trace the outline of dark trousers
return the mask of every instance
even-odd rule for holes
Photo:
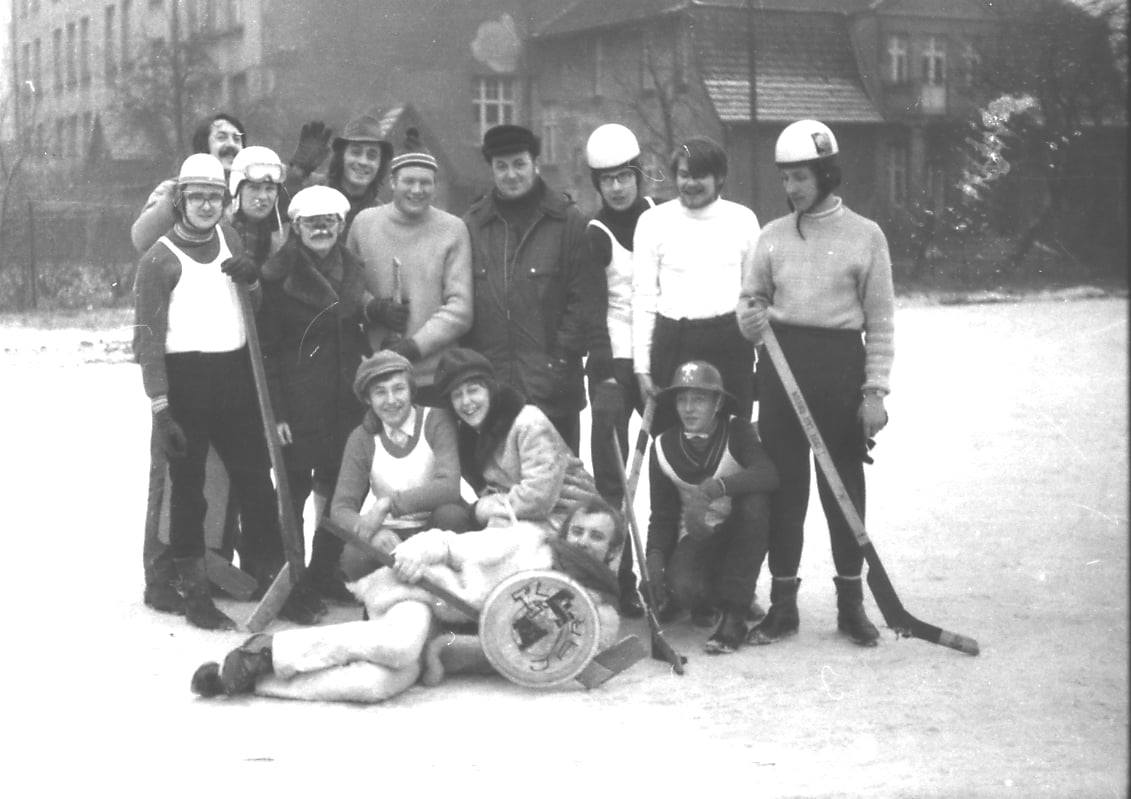
[[[734,313],[703,320],[673,319],[657,315],[651,349],[651,376],[658,390],[668,387],[677,368],[689,360],[705,360],[719,369],[725,389],[733,396],[731,412],[745,421],[751,418],[755,396],[754,359],[754,347],[740,334]],[[653,428],[653,434],[665,430],[677,423],[678,418],[669,394],[657,406]]]
[[[571,451],[576,457],[579,453],[580,437],[580,416],[579,412],[556,415],[546,415],[550,421],[557,430]]]
[[[665,581],[668,590],[680,606],[693,609],[707,605],[745,611],[751,604],[762,561],[765,556],[768,538],[770,511],[770,495],[766,493],[752,493],[733,498],[733,509],[729,518],[709,537],[686,536],[678,543],[665,568]]]
[[[275,502],[275,493],[270,478],[259,414],[253,407],[242,411],[179,408],[173,410],[173,416],[186,433],[187,449],[186,457],[170,460],[171,496],[170,546],[174,558],[202,556],[204,552],[203,522],[206,508],[204,496],[205,461],[210,444],[215,447],[228,473],[232,489],[241,510],[242,534],[250,548],[263,559],[257,566],[264,568],[282,562],[282,551]]]
[[[863,433],[857,415],[861,399],[864,370],[864,350],[860,332],[774,324],[774,330],[836,468],[862,518],[865,510],[864,449]],[[780,488],[772,495],[769,553],[769,568],[774,577],[792,577],[797,574],[803,546],[803,529],[809,497],[810,475],[810,447],[777,373],[765,352],[759,355],[758,377],[760,393],[758,426],[765,448],[780,474]],[[838,575],[855,576],[861,573],[863,555],[823,475],[818,471],[819,495],[829,529],[833,559]]]
[[[599,494],[615,508],[620,508],[624,498],[624,494],[617,464],[614,440],[618,442],[623,456],[629,459],[628,434],[629,421],[633,410],[641,411],[639,388],[633,371],[631,359],[614,359],[614,376],[620,396],[620,408],[615,416],[594,413],[592,417],[591,436],[591,453],[594,479]],[[622,589],[634,590],[635,582],[633,571],[633,554],[631,541],[626,538],[619,568],[619,576]],[[592,403],[594,385],[590,382],[589,390]]]

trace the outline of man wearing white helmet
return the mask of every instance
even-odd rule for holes
[[[864,463],[869,461],[869,440],[888,422],[883,399],[888,392],[893,353],[893,281],[887,239],[877,224],[848,209],[834,192],[841,181],[836,138],[827,126],[815,120],[801,120],[786,127],[777,140],[775,158],[792,213],[769,223],[758,242],[751,269],[745,276],[737,313],[743,335],[757,343],[766,324],[771,325],[790,364],[845,486],[863,516],[865,495]],[[759,356],[759,425],[765,444],[780,473],[781,487],[772,498],[768,563],[773,577],[770,613],[750,634],[751,643],[767,644],[798,632],[799,622],[796,600],[800,580],[797,576],[810,483],[809,446],[771,361]],[[879,634],[863,612],[861,574],[864,557],[822,473],[818,473],[818,489],[830,532],[838,602],[838,628],[860,646],[875,646]]]
[[[690,360],[705,360],[715,366],[736,402],[736,415],[749,420],[754,402],[753,352],[738,329],[733,310],[760,231],[758,221],[751,209],[720,197],[727,177],[727,153],[718,143],[706,137],[692,137],[674,150],[670,163],[679,197],[642,213],[634,237],[633,350],[634,367],[645,398],[668,386],[676,366]],[[661,431],[675,422],[672,412],[660,409],[654,428]]]
[[[294,507],[299,520],[312,490],[324,498],[332,497],[347,437],[361,421],[363,414],[351,387],[358,366],[370,350],[363,322],[366,276],[362,260],[344,248],[341,234],[351,203],[340,191],[324,186],[311,186],[297,193],[290,204],[291,233],[285,245],[262,266],[263,298],[258,321],[269,390],[282,442]],[[308,586],[324,598],[353,602],[337,573],[342,546],[338,539],[319,530],[312,543],[310,564],[304,575]],[[318,599],[302,592],[299,601],[317,614],[324,609]]]
[[[593,415],[591,438],[593,469],[598,492],[616,508],[624,498],[615,458],[614,435],[619,441],[622,453],[628,453],[628,422],[633,409],[640,409],[640,395],[632,360],[632,312],[633,240],[638,218],[655,203],[643,194],[643,175],[640,146],[633,132],[621,124],[609,123],[596,128],[587,140],[586,153],[592,182],[601,197],[602,205],[595,218],[588,222],[587,233],[594,262],[605,269],[608,294],[606,321],[609,343],[591,351],[586,364]],[[632,567],[632,547],[627,541],[619,568],[622,616],[634,618],[642,615]]]
[[[281,541],[247,345],[247,334],[234,281],[248,282],[256,293],[259,282],[231,255],[240,248],[232,232],[219,225],[228,201],[226,177],[221,162],[209,154],[194,154],[184,161],[172,199],[178,218],[171,231],[152,245],[139,262],[134,349],[152,407],[155,435],[169,461],[171,501],[169,554],[176,574],[163,570],[147,574],[146,603],[161,610],[184,613],[191,624],[206,629],[233,629],[235,624],[214,606],[204,566],[204,493],[205,460],[209,445],[214,446],[226,466],[241,511],[244,535],[264,557],[281,562]]]

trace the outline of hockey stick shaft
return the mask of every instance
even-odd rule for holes
[[[783,386],[816,459],[819,467],[869,565],[868,583],[887,624],[899,634],[914,637],[953,648],[971,655],[978,655],[979,647],[975,640],[966,636],[946,631],[918,620],[904,609],[866,531],[863,519],[847,490],[827,448],[793,372],[772,328],[767,324],[762,333],[762,341]]]
[[[624,512],[627,525],[642,577],[640,582],[645,606],[645,616],[651,632],[652,654],[653,658],[668,662],[676,674],[683,675],[686,658],[674,650],[665,637],[656,615],[656,600],[647,566],[644,548],[633,506],[634,495],[629,491],[630,486],[623,464],[623,455],[618,441],[614,435],[613,442],[618,473],[625,491]],[[650,399],[645,411],[645,422],[650,422],[649,408],[654,406],[654,401]],[[642,422],[642,435],[647,436],[648,426]],[[638,451],[641,461],[643,457],[643,451]]]
[[[246,334],[257,399],[271,466],[275,479],[277,503],[283,545],[286,561],[262,599],[246,622],[247,629],[253,632],[261,631],[276,617],[304,569],[302,530],[294,507],[275,417],[270,398],[260,339],[248,288],[241,284],[237,288]]]

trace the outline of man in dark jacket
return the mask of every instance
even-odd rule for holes
[[[586,220],[568,196],[550,190],[538,174],[539,139],[528,129],[514,125],[499,125],[486,132],[481,151],[493,171],[494,189],[471,206],[464,218],[471,237],[474,303],[473,322],[465,343],[491,360],[501,381],[515,387],[546,414],[575,454],[579,447],[579,413],[585,404],[581,359],[602,342],[607,350],[605,273],[592,262],[585,231]]]

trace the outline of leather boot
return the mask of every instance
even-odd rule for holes
[[[863,581],[859,578],[852,579],[837,576],[833,578],[837,590],[838,630],[845,634],[857,645],[869,647],[876,646],[879,638],[879,632],[866,616],[863,605]]]
[[[748,608],[729,605],[724,605],[719,623],[715,630],[706,643],[705,651],[710,654],[729,654],[735,652],[745,640],[747,635],[747,629],[745,618]]]
[[[206,662],[196,669],[192,677],[190,685],[192,692],[204,698],[212,698],[224,694],[224,688],[220,677],[219,664],[215,662]]]
[[[202,629],[211,630],[236,630],[235,622],[219,610],[213,603],[209,581],[207,577],[203,556],[179,558],[174,561],[184,596],[185,614],[189,623]]]
[[[144,605],[160,612],[184,616],[185,610],[184,599],[177,587],[178,580],[175,565],[167,549],[146,565],[145,576],[146,583],[143,597]]]
[[[220,678],[224,691],[228,695],[253,693],[258,677],[273,674],[272,645],[273,639],[270,634],[258,633],[249,638],[226,656],[220,670]]]
[[[747,637],[747,643],[762,645],[772,643],[797,633],[799,626],[799,618],[797,606],[797,594],[801,578],[774,578],[772,582],[770,601],[771,606],[764,619],[750,631]]]
[[[339,564],[344,546],[340,539],[319,528],[314,535],[311,548],[311,558],[307,571],[310,588],[323,599],[339,604],[352,605],[358,601],[346,588],[339,572]]]

